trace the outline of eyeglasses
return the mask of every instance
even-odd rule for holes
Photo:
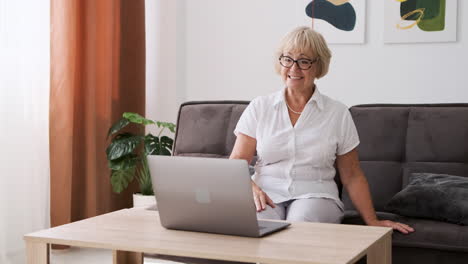
[[[284,67],[289,68],[293,67],[294,63],[296,63],[298,67],[302,70],[306,70],[310,69],[315,62],[317,62],[318,58],[316,58],[313,60],[308,59],[304,58],[295,60],[292,58],[288,56],[281,55],[279,59],[280,64]]]

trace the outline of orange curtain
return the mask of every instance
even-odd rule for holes
[[[134,184],[120,195],[112,193],[110,182],[110,172],[107,167],[105,150],[109,142],[106,138],[107,131],[111,124],[120,118],[123,112],[128,111],[144,114],[145,108],[145,31],[144,0],[51,0],[51,78],[50,101],[50,147],[51,225],[55,226],[131,206],[131,196],[138,186]]]

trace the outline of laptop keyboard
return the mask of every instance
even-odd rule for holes
[[[282,229],[288,226],[290,224],[288,223],[276,222],[272,221],[264,220],[266,221],[258,220],[258,224],[260,235],[262,235]]]
[[[271,223],[264,221],[258,221],[259,230],[263,230],[268,228],[271,227]]]

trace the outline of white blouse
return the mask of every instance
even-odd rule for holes
[[[316,197],[333,199],[343,211],[343,204],[339,198],[339,193],[334,178],[336,172],[334,166],[336,155],[343,155],[354,149],[360,143],[357,131],[348,108],[343,104],[324,95],[316,89],[293,128],[292,126],[285,101],[285,89],[266,96],[261,96],[252,100],[241,116],[234,131],[236,136],[241,133],[256,139],[258,160],[255,166],[255,173],[252,177],[255,182],[276,204],[289,200]]]

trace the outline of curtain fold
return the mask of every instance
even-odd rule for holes
[[[112,193],[105,150],[109,142],[106,137],[108,128],[121,117],[122,113],[130,111],[145,115],[145,31],[144,0],[51,0],[51,67],[49,116],[50,156],[51,225],[56,226],[131,206],[131,196],[137,187],[135,183],[120,195]]]

